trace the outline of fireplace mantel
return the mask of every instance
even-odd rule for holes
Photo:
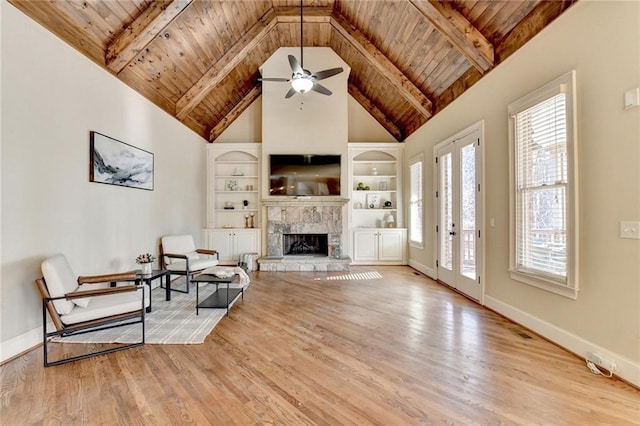
[[[291,206],[295,207],[306,206],[342,206],[349,202],[349,198],[335,197],[323,197],[301,196],[296,197],[287,197],[277,198],[275,197],[261,200],[262,204],[267,207],[274,206],[284,206],[286,207]]]

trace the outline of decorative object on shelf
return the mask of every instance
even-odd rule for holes
[[[155,260],[155,257],[149,253],[145,253],[137,256],[135,261],[141,266],[141,271],[143,276],[151,275],[152,271],[152,264]]]
[[[244,176],[244,174],[239,168],[235,168],[232,173],[232,176]]]
[[[233,210],[234,208],[233,202],[229,201],[227,201],[226,203],[225,201],[224,208],[226,210]]]
[[[250,216],[250,228],[255,228],[254,217],[254,213],[251,213]]]
[[[393,215],[391,214],[390,213],[386,219],[386,227],[389,228],[395,228],[395,219]]]
[[[377,194],[367,194],[367,205],[369,209],[376,209],[380,208],[380,202],[379,195]]]
[[[363,182],[359,182],[357,185],[356,190],[365,190],[365,186],[364,186]]]
[[[250,227],[249,224],[249,215],[247,214],[246,213],[244,217],[245,221],[245,228],[249,228]]]
[[[378,173],[378,172],[376,167],[372,167],[371,170],[371,174],[372,176],[376,176]]]
[[[245,188],[246,191],[252,191],[254,190],[254,186],[252,185],[246,185]]]
[[[354,204],[354,208],[357,209],[362,209],[362,207],[363,207],[361,202],[357,202]]]
[[[243,206],[243,210],[244,209],[246,210],[249,204],[249,201],[245,199],[245,200],[242,201]]]
[[[238,191],[239,189],[237,180],[233,179],[228,179],[230,180],[226,180],[225,185],[225,189],[228,191]]]
[[[93,131],[90,131],[90,182],[94,182],[150,190],[154,190],[154,155],[150,152],[141,149]]]
[[[379,182],[379,190],[384,191],[386,191],[388,186],[387,182],[386,181],[383,181]]]
[[[391,209],[392,207],[392,202],[390,201],[385,201],[383,205],[383,208],[387,209]]]

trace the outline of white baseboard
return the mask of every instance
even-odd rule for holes
[[[423,273],[429,277],[433,279],[436,279],[436,275],[434,269],[428,267],[412,259],[410,259],[408,263],[409,265],[410,266],[419,271]]]
[[[634,361],[618,354],[612,352],[598,345],[584,339],[532,315],[516,308],[490,296],[485,295],[484,300],[485,306],[497,312],[515,322],[528,328],[580,357],[585,358],[588,352],[593,352],[601,355],[616,362],[618,370],[615,374],[622,379],[636,386],[640,387],[640,363]]]
[[[20,354],[33,348],[42,342],[42,335],[43,331],[41,326],[37,328],[0,343],[0,364]]]

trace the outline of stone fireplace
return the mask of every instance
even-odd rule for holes
[[[314,271],[349,270],[350,259],[343,257],[342,252],[344,233],[343,208],[348,199],[329,197],[301,197],[295,198],[273,199],[263,200],[267,215],[267,256],[259,260],[261,270],[270,271]]]

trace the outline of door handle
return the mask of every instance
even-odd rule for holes
[[[449,234],[450,235],[454,235],[457,234],[453,231],[450,231]]]

